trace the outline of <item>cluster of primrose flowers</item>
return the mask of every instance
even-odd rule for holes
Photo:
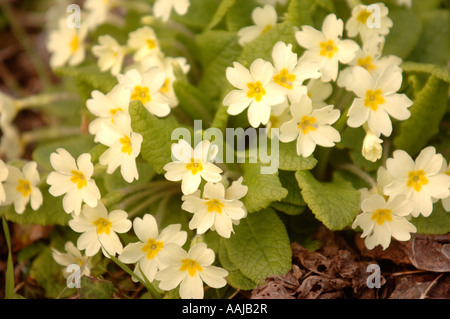
[[[348,112],[347,124],[351,127],[364,127],[366,135],[361,153],[367,160],[376,161],[382,154],[382,135],[388,137],[392,132],[391,117],[400,121],[409,119],[412,102],[405,94],[398,93],[402,83],[401,59],[395,56],[382,56],[383,43],[392,25],[386,5],[378,3],[381,12],[380,27],[370,28],[367,24],[370,14],[364,5],[355,6],[345,26],[348,37],[361,37],[362,47],[350,39],[343,39],[344,22],[333,14],[326,16],[320,31],[306,24],[295,32],[296,41],[306,51],[298,58],[291,45],[280,41],[273,46],[272,61],[256,59],[248,69],[236,61],[226,69],[226,78],[235,88],[225,96],[223,103],[231,116],[247,111],[249,124],[254,127],[265,125],[268,129],[277,128],[270,136],[285,143],[296,141],[297,156],[309,157],[317,146],[332,147],[341,140],[339,132],[331,126],[341,117],[340,111],[324,101],[332,94],[332,82],[356,95]],[[188,236],[177,223],[160,230],[154,217],[149,214],[131,220],[124,210],[107,211],[93,176],[95,169],[88,152],[75,159],[66,149],[60,148],[49,157],[53,170],[46,179],[50,194],[56,197],[63,196],[63,210],[72,216],[69,225],[73,231],[81,233],[75,245],[68,241],[65,253],[53,250],[54,259],[64,267],[74,263],[83,264],[83,274],[90,274],[90,257],[101,251],[105,257],[117,256],[122,262],[135,265],[135,274],[152,282],[157,280],[160,289],[167,291],[180,287],[180,298],[203,298],[203,282],[214,288],[225,287],[228,271],[213,265],[215,253],[203,243],[193,243],[187,252],[182,248]],[[117,78],[118,84],[107,94],[94,90],[86,103],[87,108],[97,118],[89,124],[89,133],[96,137],[94,141],[108,147],[98,160],[109,175],[119,169],[124,180],[130,183],[139,178],[136,162],[143,140],[142,135],[133,131],[128,106],[133,101],[139,101],[155,117],[166,117],[179,103],[172,87],[177,71],[186,74],[191,70],[185,58],[164,56],[152,27],[144,26],[128,34],[128,41],[123,45],[110,35],[100,36],[92,51],[102,72],[108,71]],[[378,245],[388,248],[392,236],[398,240],[408,240],[416,227],[408,221],[410,216],[430,216],[434,202],[442,199],[445,210],[450,211],[450,170],[444,158],[432,147],[426,147],[414,161],[405,151],[397,150],[378,171],[377,185],[369,190],[361,190],[361,213],[353,223],[353,227],[361,227],[369,250]],[[189,224],[190,229],[202,234],[211,229],[226,239],[231,237],[235,225],[248,215],[242,199],[248,192],[242,176],[232,181],[228,180],[226,172],[213,163],[218,151],[207,139],[193,147],[183,139],[172,145],[172,161],[164,166],[166,180],[176,182],[181,181],[182,209],[193,214]],[[50,33],[48,43],[52,67],[81,64],[86,53],[84,42],[87,33],[111,17],[113,6],[120,6],[121,1],[88,1],[84,5],[86,21],[81,28],[69,28],[64,17]],[[14,204],[15,212],[22,214],[28,202],[35,211],[42,205],[43,197],[38,187],[40,179],[36,162],[29,161],[20,169],[0,161],[0,203],[4,205]],[[256,7],[251,16],[255,24],[238,31],[240,45],[252,41],[275,25],[278,20],[273,1],[262,1],[263,7]],[[189,0],[157,0],[153,8],[154,17],[168,22],[172,9],[181,15],[188,11]],[[139,241],[124,247],[117,234],[128,232],[132,227]],[[125,65],[126,55],[131,55],[132,63]]]

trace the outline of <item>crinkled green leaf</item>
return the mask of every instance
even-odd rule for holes
[[[446,9],[440,9],[426,12],[421,15],[421,19],[423,26],[423,31],[419,40],[419,45],[416,46],[409,59],[420,62],[443,65],[443,66],[447,65],[449,59],[450,45],[449,37],[450,39],[450,12]]]
[[[92,90],[98,90],[106,94],[117,84],[117,79],[108,72],[100,72],[96,64],[86,65],[88,66],[66,67],[61,67],[54,70],[55,74],[62,77],[70,77],[74,78],[76,84],[80,95],[84,101],[90,98]]]
[[[246,26],[254,25],[252,18],[252,13],[255,7],[259,6],[263,7],[254,0],[246,0],[244,1],[240,0],[235,2],[235,3],[228,11],[226,18],[226,23],[229,31],[237,31]]]
[[[417,95],[412,106],[408,109],[411,111],[411,117],[400,123],[398,133],[394,140],[394,145],[396,149],[401,149],[407,152],[412,156],[418,152],[427,145],[429,139],[439,133],[439,126],[447,108],[447,100],[449,84],[441,80],[432,74],[428,80],[426,85]]]
[[[67,150],[76,160],[79,155],[88,152],[96,146],[93,136],[89,135],[80,135],[75,137],[64,138],[48,142],[42,143],[36,147],[32,154],[32,157],[35,162],[43,168],[49,171],[53,171],[50,161],[50,157],[51,153],[55,152],[59,148],[63,148]]]
[[[411,220],[411,222],[415,225],[417,229],[417,233],[423,234],[438,235],[448,234],[450,231],[450,212],[445,211],[442,205],[442,201],[439,201],[433,205],[433,211],[430,216],[426,217],[420,216]]]
[[[226,78],[226,68],[232,66],[233,61],[237,61],[242,49],[238,43],[236,34],[232,32],[220,30],[212,30],[202,33],[196,37],[196,42],[199,48],[200,55],[199,58],[203,71],[201,79],[198,85],[199,89],[206,93],[211,98],[216,98],[220,96],[223,88],[227,86],[228,82]]]
[[[279,202],[275,202],[271,203],[270,207],[276,210],[284,213],[290,215],[297,215],[303,213],[306,207],[306,205],[302,206],[300,206],[281,201]]]
[[[230,260],[226,245],[225,242],[224,244],[225,239],[221,238],[220,243],[220,249],[218,255],[219,260],[222,267],[227,270],[229,274],[226,278],[227,282],[233,287],[237,289],[244,290],[250,290],[254,289],[257,285],[256,283],[244,275],[242,273],[237,266],[233,264]]]
[[[64,278],[62,272],[63,267],[55,262],[52,256],[52,252],[50,247],[48,247],[32,261],[30,272],[30,277],[35,280],[38,284],[44,288],[46,298],[56,299],[57,298],[63,298],[75,293],[75,288],[69,289],[67,287],[67,282]]]
[[[271,202],[278,201],[286,197],[288,192],[282,185],[278,176],[278,172],[271,174],[261,174],[261,168],[264,166],[260,163],[246,163],[242,165],[244,172],[244,184],[248,186],[248,191],[246,195],[243,199],[243,202],[246,208],[250,213],[258,211],[269,206]]]
[[[422,23],[418,16],[411,10],[407,10],[396,8],[391,8],[389,11],[389,17],[393,20],[393,25],[388,36],[387,36],[383,51],[383,55],[390,55],[390,54],[398,56],[403,59],[409,56],[419,42],[420,37],[422,30]]]
[[[171,115],[164,118],[158,118],[153,115],[138,101],[135,101],[130,104],[129,110],[131,117],[133,131],[143,135],[143,141],[141,145],[141,155],[153,168],[158,174],[164,173],[163,166],[172,161],[171,154],[171,144],[178,142],[171,139],[172,131],[183,126]]]
[[[80,299],[109,299],[113,296],[114,288],[114,284],[110,281],[99,279],[89,276],[83,275],[80,279],[80,287],[79,291],[80,295]]]
[[[297,181],[301,189],[301,193],[306,203],[318,220],[331,230],[341,230],[350,225],[354,220],[360,210],[359,204],[360,198],[360,192],[354,188],[351,183],[341,179],[336,179],[332,182],[326,183],[319,182],[309,171],[298,171],[296,174]]]
[[[287,20],[294,26],[300,27],[304,25],[309,25],[313,26],[313,21],[312,17],[316,9],[316,0],[291,0],[288,7],[287,12]]]
[[[211,123],[212,119],[212,115],[215,110],[214,109],[213,103],[206,94],[198,88],[185,81],[174,81],[173,86],[174,90],[179,101],[179,107],[185,111],[191,118],[195,119],[199,119],[206,123]]]
[[[285,21],[272,27],[271,29],[254,40],[244,45],[242,53],[240,56],[238,61],[245,66],[249,67],[254,60],[261,58],[268,61],[272,61],[272,51],[274,46],[278,41],[282,41],[286,43],[290,43],[296,46],[296,43],[294,29],[292,25],[289,21]]]
[[[309,170],[313,169],[317,163],[317,161],[312,155],[308,157],[299,156],[296,151],[296,142],[289,143],[279,143],[279,169],[288,171]]]
[[[229,259],[239,270],[244,276],[257,283],[262,283],[265,278],[272,275],[278,276],[287,273],[291,268],[291,259],[292,255],[289,238],[283,223],[272,209],[265,209],[257,213],[248,215],[246,218],[241,220],[239,225],[234,227],[235,233],[228,239],[223,241],[227,250]]]
[[[401,64],[401,68],[407,73],[418,73],[431,74],[443,81],[450,83],[450,77],[449,70],[445,67],[434,64],[422,63],[413,62],[409,61],[406,61]]]
[[[190,0],[190,5],[186,14],[182,15],[179,15],[175,13],[172,14],[172,19],[176,21],[180,22],[184,25],[194,30],[201,30],[205,28],[209,23],[217,7],[217,0]]]

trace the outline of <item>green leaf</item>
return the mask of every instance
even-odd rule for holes
[[[291,43],[295,48],[296,44],[294,29],[292,25],[289,21],[285,21],[285,22],[278,24],[271,28],[271,29],[254,40],[244,45],[242,53],[240,56],[238,61],[244,66],[249,67],[252,62],[258,58],[264,59],[268,61],[272,61],[272,53],[273,47],[278,41],[282,41],[286,43]]]
[[[211,98],[216,98],[220,96],[223,88],[227,86],[228,82],[226,78],[226,68],[232,66],[232,62],[237,60],[242,50],[241,46],[239,45],[236,33],[222,30],[212,30],[202,33],[196,37],[196,42],[199,48],[200,55],[199,58],[203,71],[202,77],[198,85],[199,89],[207,94]]]
[[[401,64],[401,67],[405,73],[419,73],[430,74],[435,76],[441,80],[450,83],[450,75],[448,69],[442,66],[434,64],[421,63],[406,61]]]
[[[244,276],[257,283],[263,282],[268,276],[285,274],[292,268],[291,259],[292,255],[289,238],[284,225],[275,212],[271,209],[266,209],[257,213],[248,215],[245,219],[241,220],[239,225],[235,227],[235,234],[229,239],[223,241],[227,250],[230,261],[237,267]]]
[[[218,25],[223,19],[226,15],[229,9],[235,4],[236,0],[222,0],[219,5],[210,22],[206,28],[206,30],[208,30],[212,29]]]
[[[411,10],[406,10],[395,8],[389,10],[389,17],[393,20],[393,25],[388,36],[387,36],[383,51],[383,55],[390,55],[390,54],[398,56],[403,59],[409,56],[419,42],[420,37],[422,30],[422,23],[418,16]]]
[[[171,145],[177,142],[171,139],[172,132],[176,129],[182,127],[172,115],[164,118],[158,118],[153,115],[138,101],[135,101],[130,104],[129,110],[131,117],[133,131],[143,135],[143,141],[141,147],[141,155],[153,168],[158,174],[164,173],[163,166],[172,161],[171,156]]]
[[[309,170],[313,169],[317,163],[317,161],[312,155],[306,158],[297,154],[296,149],[296,141],[289,143],[279,143],[279,169],[288,171]]]
[[[413,105],[410,107],[411,117],[405,121],[401,122],[399,126],[399,132],[394,141],[395,148],[404,150],[412,156],[417,153],[426,146],[429,140],[434,136],[439,133],[439,126],[447,108],[447,97],[449,84],[441,80],[432,74],[428,80],[425,86],[417,95]]]
[[[27,206],[24,212],[21,214],[16,213],[13,205],[6,206],[0,210],[0,216],[2,211],[6,218],[11,221],[20,224],[50,225],[67,225],[69,221],[72,217],[63,210],[62,201],[62,196],[56,198],[49,194],[48,189],[48,185],[44,185],[40,187],[40,189],[43,196],[43,204],[37,211],[33,211],[29,204]]]
[[[36,280],[37,283],[44,288],[46,298],[54,299],[60,297],[66,297],[75,292],[75,289],[67,289],[67,283],[63,276],[62,271],[63,267],[55,262],[52,256],[52,252],[50,247],[46,247],[41,254],[34,259],[31,265],[30,272],[30,277]]]
[[[420,62],[438,64],[445,66],[448,62],[450,47],[450,41],[448,40],[450,37],[449,30],[450,12],[446,9],[440,9],[426,12],[421,15],[423,26],[423,31],[419,40],[420,45],[416,46],[409,59]]]
[[[114,288],[112,282],[95,278],[90,276],[83,275],[80,280],[80,286],[79,291],[80,295],[80,299],[109,299],[113,296]]]
[[[195,119],[199,119],[209,124],[212,120],[212,115],[215,110],[214,110],[212,101],[201,90],[185,81],[180,81],[178,80],[173,83],[173,87],[177,97],[179,101],[179,107],[185,111],[191,118]]]
[[[280,202],[275,202],[271,203],[270,207],[276,210],[284,213],[288,215],[297,215],[303,213],[306,207],[307,206],[299,206],[288,203],[282,201]]]
[[[282,185],[278,176],[278,172],[274,174],[261,174],[261,170],[264,166],[260,163],[246,163],[242,165],[244,172],[244,184],[248,186],[248,191],[245,197],[243,198],[243,202],[246,208],[250,213],[258,211],[269,206],[271,202],[278,201],[286,197],[288,192]]]
[[[2,223],[4,235],[6,242],[8,250],[8,254],[6,270],[5,277],[5,299],[12,299],[14,295],[14,267],[12,259],[11,241],[10,237],[9,228],[6,220],[3,216],[2,221]]]
[[[244,275],[242,273],[238,268],[238,267],[231,262],[229,256],[225,242],[224,244],[225,239],[220,238],[220,248],[218,256],[221,266],[229,272],[229,274],[226,279],[229,284],[233,287],[237,289],[244,290],[250,290],[254,289],[257,285],[256,283]]]
[[[445,211],[442,205],[442,201],[439,201],[433,205],[433,211],[431,215],[427,217],[420,216],[411,220],[411,222],[415,225],[417,229],[417,233],[424,234],[435,235],[439,235],[448,234],[450,231],[450,212]]]
[[[55,74],[62,77],[70,77],[74,78],[76,84],[80,95],[84,101],[91,98],[91,92],[94,90],[98,90],[104,93],[108,93],[117,83],[117,79],[108,72],[100,72],[96,64],[91,65],[72,67],[61,67],[54,70]]]
[[[37,146],[32,155],[33,160],[39,165],[43,168],[49,171],[53,171],[50,161],[50,157],[51,153],[56,152],[56,149],[61,148],[65,149],[76,159],[80,155],[92,149],[96,146],[93,136],[89,135],[74,136],[76,137],[63,138],[43,143]]]
[[[176,21],[180,22],[191,29],[200,31],[206,27],[209,23],[217,7],[217,0],[190,0],[190,6],[187,13],[183,15],[172,14],[172,19]]]
[[[308,25],[313,26],[313,21],[312,17],[316,9],[316,0],[291,0],[288,7],[287,12],[287,20],[294,26],[300,27],[304,25]]]
[[[316,180],[314,176],[308,171],[298,171],[296,174],[297,181],[301,189],[301,193],[306,203],[318,220],[331,230],[341,230],[350,225],[354,220],[360,210],[359,204],[360,198],[360,192],[354,188],[351,183],[341,179],[336,179],[332,182],[328,183],[322,183]]]
[[[246,26],[254,25],[252,18],[252,12],[258,4],[255,0],[246,0],[244,1],[240,0],[235,3],[228,11],[226,17],[226,21],[228,30],[233,31],[237,31]]]

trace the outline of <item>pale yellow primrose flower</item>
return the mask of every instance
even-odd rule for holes
[[[281,126],[279,138],[281,142],[287,143],[297,139],[296,147],[298,156],[309,157],[314,151],[317,144],[325,147],[333,147],[335,143],[340,142],[340,135],[338,131],[330,125],[334,123],[339,119],[340,113],[339,109],[334,109],[333,104],[320,109],[313,109],[311,100],[305,95],[300,101],[291,105],[290,107],[292,119]]]
[[[436,148],[429,146],[422,150],[415,161],[411,158],[409,154],[402,150],[396,150],[393,154],[393,158],[387,159],[386,166],[393,179],[392,183],[384,187],[384,193],[390,196],[404,195],[415,204],[411,213],[413,217],[418,217],[421,213],[424,217],[428,217],[433,211],[433,199],[442,199],[448,197],[450,193],[450,176],[442,172],[441,169],[445,160],[441,154],[436,154]]]
[[[290,102],[293,103],[299,100],[303,95],[307,94],[307,89],[303,82],[308,79],[317,79],[321,77],[321,73],[318,71],[319,65],[299,63],[298,62],[297,54],[292,51],[292,44],[287,44],[279,40],[274,46],[272,52],[272,56],[274,67],[273,81],[278,84],[288,97]]]
[[[125,55],[125,48],[118,43],[112,36],[108,35],[103,35],[98,38],[99,44],[92,47],[92,52],[98,59],[98,64],[100,71],[104,72],[110,69],[112,75],[116,75],[121,72],[123,62]]]
[[[246,209],[242,202],[237,199],[231,199],[227,196],[225,188],[222,183],[215,183],[207,182],[204,187],[201,199],[199,190],[188,196],[183,196],[183,200],[182,209],[194,214],[189,224],[189,228],[193,230],[197,228],[197,234],[204,234],[208,229],[213,228],[221,236],[225,238],[230,238],[232,232],[234,234],[233,225],[233,220],[238,221],[246,216]],[[246,192],[240,196],[245,196]]]
[[[163,169],[166,171],[165,178],[170,181],[182,181],[181,188],[184,195],[188,195],[194,193],[198,188],[201,182],[202,178],[207,181],[212,182],[219,182],[222,178],[221,174],[222,170],[211,162],[217,154],[218,149],[216,145],[211,145],[207,139],[199,143],[194,149],[184,140],[180,139],[178,143],[172,144],[172,155],[176,160],[165,165]]]
[[[394,66],[390,66],[383,71],[378,77],[374,77],[363,67],[356,66],[352,68],[354,81],[349,81],[348,88],[354,92],[356,96],[348,112],[348,117],[347,124],[351,127],[358,127],[367,122],[369,128],[375,135],[380,136],[381,133],[386,136],[390,136],[392,132],[392,124],[390,116],[398,120],[405,120],[409,118],[411,114],[408,108],[414,103],[404,94],[395,93],[400,89],[402,82],[402,73]]]
[[[152,28],[148,26],[144,26],[134,31],[129,33],[129,37],[127,43],[128,47],[136,51],[133,56],[134,61],[140,61],[149,56],[152,56],[160,53],[161,51],[158,38],[157,38],[156,34]]]
[[[117,77],[119,84],[123,85],[131,91],[131,101],[140,101],[149,112],[158,117],[162,117],[166,116],[170,113],[169,100],[160,91],[165,81],[166,75],[159,67],[153,67],[141,74],[137,69],[132,69],[123,74],[118,74]]]
[[[381,158],[382,154],[382,148],[381,144],[383,143],[383,140],[381,139],[371,131],[368,131],[364,139],[362,149],[362,153],[363,157],[369,161],[374,162]]]
[[[128,244],[119,256],[119,260],[125,263],[136,263],[134,271],[139,277],[143,279],[141,270],[147,279],[152,283],[158,270],[162,269],[166,266],[160,262],[159,256],[165,249],[167,244],[175,244],[179,246],[183,246],[187,238],[187,232],[181,230],[181,224],[171,224],[165,228],[159,233],[157,224],[155,218],[149,214],[145,214],[142,219],[138,217],[134,219],[133,224],[134,231],[140,242]],[[137,281],[134,277],[132,281]]]
[[[228,114],[233,115],[241,114],[248,107],[248,118],[249,122],[252,127],[257,127],[261,124],[265,125],[269,122],[272,107],[282,103],[286,97],[285,92],[282,87],[277,84],[273,81],[273,67],[271,63],[258,58],[251,65],[249,70],[239,63],[234,61],[233,66],[226,69],[226,76],[229,82],[236,88],[227,94],[223,100],[223,104],[228,107],[227,110]]]
[[[51,67],[54,68],[64,66],[67,62],[69,66],[76,66],[85,60],[85,50],[84,41],[88,31],[88,30],[83,23],[80,28],[69,27],[67,24],[66,18],[61,18],[58,24],[58,29],[54,30],[50,32],[47,47],[51,54],[50,63]]]
[[[300,58],[299,63],[305,63],[320,64],[319,70],[322,74],[321,78],[324,82],[335,81],[337,78],[339,67],[339,62],[346,64],[353,60],[355,53],[359,47],[357,43],[352,40],[346,39],[341,39],[344,25],[342,19],[337,19],[336,14],[329,14],[325,19],[322,26],[322,31],[317,30],[311,26],[307,25],[302,26],[302,30],[295,33],[296,41],[307,50],[304,53]]]
[[[349,37],[355,37],[359,34],[363,41],[375,35],[380,35],[385,36],[389,34],[390,29],[393,25],[392,20],[388,16],[389,11],[384,3],[376,3],[369,6],[363,5],[359,5],[353,8],[352,15],[348,20],[345,27]],[[378,14],[379,12],[379,16],[375,16]],[[378,21],[380,25],[377,25]]]
[[[361,205],[362,213],[358,215],[352,225],[353,228],[360,227],[364,230],[361,237],[366,237],[365,244],[368,249],[372,249],[377,245],[381,245],[385,250],[390,244],[392,237],[400,241],[408,241],[411,237],[410,233],[416,232],[416,227],[408,221],[406,217],[411,214],[414,204],[403,195],[392,197],[387,200],[382,195],[374,194],[363,201]]]
[[[163,22],[167,22],[169,19],[173,9],[178,15],[185,15],[190,7],[190,0],[157,0],[153,6],[153,10],[155,17],[160,18]]]
[[[81,250],[85,250],[86,256],[93,256],[101,249],[105,257],[114,256],[123,252],[123,246],[117,234],[115,233],[125,233],[129,231],[132,225],[131,221],[127,219],[127,213],[122,210],[114,210],[109,213],[101,201],[99,201],[96,207],[85,206],[80,214],[69,221],[69,226],[76,232],[82,233],[77,241],[77,247]]]
[[[252,12],[252,19],[255,25],[249,26],[244,27],[237,32],[239,38],[238,43],[242,46],[246,43],[250,42],[271,29],[277,22],[278,17],[276,11],[274,7],[270,5],[265,5],[263,8],[259,7],[255,8]]]
[[[118,84],[109,92],[105,94],[97,90],[92,91],[91,96],[93,97],[86,101],[86,105],[89,111],[98,117],[89,123],[89,133],[95,136],[100,129],[102,123],[114,123],[114,116],[118,113],[128,113],[129,104],[131,99],[131,90],[123,85]]]
[[[55,170],[48,175],[47,182],[50,186],[49,193],[56,197],[64,195],[63,202],[63,208],[66,213],[72,213],[79,215],[83,201],[90,207],[95,207],[100,199],[101,195],[95,181],[91,179],[94,169],[91,159],[91,155],[88,153],[81,154],[76,161],[64,148],[58,148],[55,153],[50,154],[50,163]]]
[[[212,288],[219,288],[224,287],[227,283],[224,277],[228,276],[228,271],[222,268],[211,265],[214,261],[215,257],[213,250],[207,247],[206,243],[198,243],[193,246],[187,252],[179,246],[175,244],[168,244],[164,252],[161,252],[160,257],[161,262],[167,266],[156,274],[155,279],[159,281],[159,288],[168,291],[174,289],[180,284],[179,292],[182,299],[202,299],[204,295],[203,281]]]
[[[43,196],[38,186],[40,182],[39,174],[37,168],[37,163],[33,161],[25,163],[21,170],[16,167],[10,165],[6,165],[8,171],[8,175],[4,181],[3,185],[6,197],[4,205],[14,204],[14,206],[16,213],[21,214],[25,211],[26,206],[29,202],[33,210],[37,211],[43,202]]]
[[[79,276],[84,275],[89,276],[92,267],[92,263],[88,256],[83,256],[79,249],[78,250],[73,243],[69,241],[65,244],[64,248],[66,253],[61,252],[52,247],[52,256],[55,261],[62,266],[66,266],[63,270],[63,274],[66,279],[72,272],[67,272],[67,266],[74,265],[78,265],[82,270]]]

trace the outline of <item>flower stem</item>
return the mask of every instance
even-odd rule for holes
[[[352,164],[343,164],[339,166],[336,168],[346,170],[356,175],[368,183],[371,187],[372,188],[376,188],[378,187],[376,181],[367,173],[362,170],[356,166]]]

